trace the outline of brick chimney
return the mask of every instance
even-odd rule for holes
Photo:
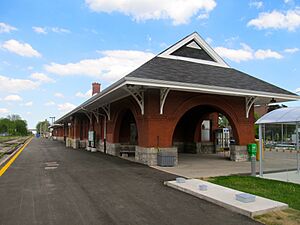
[[[100,83],[95,82],[93,83],[92,84],[92,95],[100,93]]]

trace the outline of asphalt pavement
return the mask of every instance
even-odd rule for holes
[[[238,224],[236,225],[260,224],[251,219],[205,201],[173,189],[163,185],[163,181],[174,180],[175,176],[143,165],[100,153],[92,153],[81,150],[66,149],[62,143],[45,139],[38,139],[34,138],[16,160],[0,178],[0,225],[31,225],[35,224],[70,225],[87,225],[100,224],[119,225],[128,224],[145,225],[149,224],[158,225],[194,225],[228,225]]]

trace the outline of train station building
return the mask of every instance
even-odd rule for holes
[[[67,147],[86,149],[90,151],[99,151],[116,156],[125,155],[134,155],[136,161],[149,165],[157,165],[157,157],[158,153],[175,156],[176,162],[181,153],[215,153],[221,149],[230,149],[231,160],[238,161],[247,159],[246,145],[254,141],[254,105],[266,105],[274,101],[278,103],[295,100],[299,100],[299,96],[230,67],[197,33],[192,33],[165,50],[135,70],[102,91],[99,83],[93,83],[93,96],[89,99],[56,121],[53,127],[53,136],[58,140],[65,141]],[[220,120],[226,121],[227,125],[221,125]]]

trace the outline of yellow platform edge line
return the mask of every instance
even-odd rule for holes
[[[16,159],[26,147],[31,141],[33,138],[33,137],[29,139],[18,151],[3,167],[0,171],[0,178],[10,166]]]

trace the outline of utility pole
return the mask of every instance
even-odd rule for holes
[[[51,124],[53,125],[55,121],[55,117],[53,116],[48,118],[52,119],[51,120]]]

